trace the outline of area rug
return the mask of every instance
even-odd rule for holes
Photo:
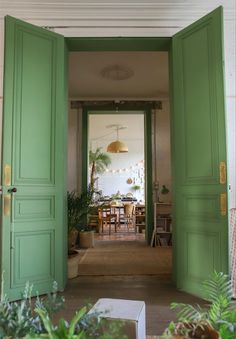
[[[80,255],[79,266],[79,275],[87,275],[91,276],[106,275],[148,275],[171,274],[172,266],[172,247],[157,247],[153,248],[148,246],[144,241],[97,241],[94,248],[79,251]]]

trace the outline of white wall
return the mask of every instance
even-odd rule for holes
[[[229,181],[231,185],[230,200],[230,207],[236,207],[236,203],[235,170],[236,166],[235,157],[236,153],[235,124],[235,107],[236,103],[235,98],[235,0],[191,0],[187,1],[168,0],[164,2],[160,0],[151,0],[147,3],[142,0],[127,0],[107,1],[103,2],[96,0],[85,2],[81,0],[72,0],[68,3],[61,0],[44,0],[31,2],[18,0],[2,0],[1,4],[0,23],[0,115],[1,111],[3,93],[2,88],[3,74],[2,76],[4,48],[3,50],[4,30],[3,16],[10,15],[40,26],[49,26],[53,30],[66,36],[99,37],[119,36],[136,37],[150,37],[155,36],[160,37],[171,36],[189,24],[195,21],[220,5],[224,6],[225,71],[226,83],[226,110],[228,149],[228,167]]]
[[[78,130],[79,126],[78,121],[79,117],[78,116],[78,110],[76,109],[71,109],[69,110],[68,119],[68,152],[67,171],[68,175],[67,176],[67,190],[70,191],[77,190],[78,188],[78,181],[79,177],[78,172]]]
[[[132,126],[121,139],[126,143],[129,149],[129,153],[109,154],[112,162],[108,168],[109,172],[99,175],[98,184],[97,188],[103,192],[103,195],[110,195],[114,194],[118,191],[122,194],[133,193],[138,200],[145,201],[144,192],[143,164],[139,162],[144,159],[144,122],[141,114],[138,116],[133,114],[128,116],[125,124],[129,122]],[[172,195],[171,162],[170,139],[170,112],[169,101],[162,101],[162,109],[155,110],[154,129],[155,136],[154,141],[153,164],[154,182],[158,182],[160,187],[164,185],[171,191],[166,195],[160,196],[162,201],[171,201]],[[79,152],[78,148],[81,142],[78,135],[79,125],[80,124],[77,110],[69,110],[68,137],[68,190],[76,189],[81,174],[79,170],[78,159]],[[98,147],[102,147],[104,153],[108,144],[112,141],[113,135],[102,137],[102,135],[106,135],[107,131],[105,125],[116,122],[114,116],[106,115],[106,120],[104,123],[104,115],[90,115],[89,132],[89,146],[93,151]],[[134,184],[141,186],[141,190],[135,193],[131,190]],[[126,180],[130,177],[134,182],[129,185]]]
[[[168,188],[170,192],[165,195],[159,195],[160,200],[166,202],[171,202],[172,196],[172,188],[171,165],[171,158],[170,135],[170,109],[168,101],[162,101],[162,110],[156,110],[155,115],[154,123],[155,143],[155,157],[154,159],[156,172],[154,175],[154,180],[158,183],[160,188],[164,185]]]
[[[123,142],[125,142],[129,149],[129,153],[123,153],[113,154],[109,153],[111,160],[111,164],[108,168],[109,172],[106,172],[98,176],[98,189],[102,191],[103,195],[109,195],[115,194],[119,191],[121,195],[126,195],[128,193],[132,193],[139,200],[145,201],[144,192],[144,170],[142,160],[144,160],[144,135],[142,140],[139,139],[135,140],[128,140],[122,139]],[[135,192],[131,190],[133,185],[137,185],[141,186],[140,191]],[[105,151],[107,145],[100,143],[98,147],[102,146]],[[128,177],[132,179],[132,184],[128,184],[127,181]]]
[[[3,68],[4,50],[4,23],[2,18],[0,16],[0,185],[2,181],[2,174],[1,176],[2,168],[2,155],[1,151],[2,141],[2,120],[3,102]]]
[[[99,147],[101,147],[103,152],[106,152],[107,147],[112,141],[116,140],[116,132],[114,128],[108,128],[107,126],[116,124],[121,125],[126,128],[119,131],[119,139],[127,145],[128,149],[128,153],[108,153],[111,160],[111,163],[107,169],[107,171],[101,175],[98,175],[97,188],[102,191],[102,194],[111,196],[119,191],[121,195],[126,195],[128,193],[133,193],[138,200],[144,201],[144,168],[144,116],[143,112],[133,111],[131,115],[129,111],[117,114],[111,113],[113,114],[91,114],[94,112],[90,112],[89,117],[89,130],[88,143],[90,148],[94,151]],[[141,189],[134,193],[131,188],[135,185],[139,185]],[[132,179],[133,183],[129,185],[127,182],[128,177]]]
[[[236,88],[235,84],[236,70],[235,66],[236,60],[236,48],[235,44],[236,38],[235,18],[234,21],[224,21],[224,29],[225,61],[225,75],[226,111],[227,142],[228,164],[228,182],[231,187],[229,191],[229,208],[236,208],[236,177],[235,173],[236,165],[236,121],[235,117],[236,111]],[[234,13],[235,15],[235,8]]]

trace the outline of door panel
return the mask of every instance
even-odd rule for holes
[[[11,201],[10,213],[3,214],[2,225],[3,244],[2,249],[2,271],[4,271],[4,292],[12,299],[19,298],[27,280],[34,285],[34,292],[45,293],[51,290],[53,280],[57,281],[60,289],[64,288],[65,280],[66,252],[65,203],[66,199],[65,188],[65,144],[66,114],[65,68],[64,38],[47,30],[31,25],[10,17],[6,17],[6,24],[4,92],[3,164],[9,168],[8,173],[11,179],[7,181],[7,175],[3,175],[3,197],[9,196]],[[14,194],[7,191],[14,187],[18,190]]]
[[[173,137],[172,141],[175,188],[175,237],[176,241],[175,252],[177,287],[194,294],[202,295],[200,283],[210,275],[214,270],[227,272],[228,266],[228,223],[226,213],[221,213],[221,193],[225,193],[227,188],[226,179],[220,184],[220,162],[226,163],[226,148],[223,81],[222,34],[222,9],[219,8],[208,15],[175,35],[172,42],[173,99],[173,108],[172,127]]]
[[[56,73],[55,66],[56,55],[55,44],[44,34],[32,34],[31,31],[17,29],[16,38],[18,42],[15,79],[17,88],[21,88],[21,93],[16,94],[16,103],[14,111],[15,119],[14,131],[15,137],[15,168],[14,177],[17,184],[23,184],[28,182],[32,185],[43,184],[53,184],[54,182],[55,148],[54,142],[55,128],[55,99],[54,101],[55,91],[54,86]],[[40,142],[43,138],[45,142]]]

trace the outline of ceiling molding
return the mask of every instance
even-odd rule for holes
[[[189,1],[173,1],[162,2],[158,0],[146,2],[131,1],[121,2],[104,2],[94,1],[90,2],[72,1],[64,1],[46,0],[38,1],[2,0],[1,8],[2,6],[1,16],[10,15],[17,16],[26,20],[56,20],[58,25],[74,26],[76,23],[80,25],[85,22],[94,25],[93,22],[95,19],[96,24],[104,25],[104,20],[108,20],[108,22],[113,22],[113,26],[117,24],[114,20],[120,23],[133,21],[137,22],[141,25],[148,24],[147,20],[151,20],[157,23],[168,21],[179,22],[189,22],[197,19],[206,14],[220,5],[224,5],[224,14],[226,20],[235,20],[235,5],[233,0],[225,0],[221,1],[215,0],[207,1],[203,0],[199,1],[195,0]],[[77,22],[68,22],[74,20]]]
[[[94,107],[95,109],[99,107],[109,107],[114,106],[114,109],[121,109],[128,106],[137,107],[137,108],[144,105],[149,107],[153,109],[162,109],[162,102],[160,101],[138,101],[140,100],[132,101],[128,100],[122,101],[106,100],[108,101],[94,101],[88,100],[90,101],[85,101],[71,100],[70,103],[70,109],[77,109],[85,107]]]

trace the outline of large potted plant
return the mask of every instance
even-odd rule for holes
[[[79,244],[81,248],[86,248],[94,246],[94,233],[88,225],[88,217],[91,210],[95,202],[95,198],[98,194],[92,190],[91,185],[87,189],[80,194],[76,191],[68,192],[67,196],[68,208],[68,278],[75,278],[78,274],[78,270],[79,254],[76,248],[78,236],[79,233]]]
[[[171,308],[178,311],[177,315],[178,323],[171,322],[169,326],[162,337],[166,339],[184,338],[182,339],[193,338],[200,339],[204,338],[213,339],[232,339],[236,338],[236,310],[235,303],[232,299],[232,285],[228,276],[221,272],[214,272],[210,278],[203,283],[203,290],[205,293],[205,298],[209,301],[204,308],[199,305],[195,306],[181,303],[172,303]]]
[[[88,224],[89,216],[90,213],[94,208],[100,195],[98,192],[93,189],[90,184],[87,189],[80,194],[76,191],[68,192],[68,246],[69,252],[75,249],[77,237],[79,232],[79,244],[81,248],[93,247],[94,243],[94,232]]]

